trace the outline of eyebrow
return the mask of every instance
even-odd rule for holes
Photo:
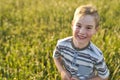
[[[87,27],[92,27],[90,28],[94,27],[91,25],[87,25]]]
[[[77,25],[81,25],[81,23],[77,23]]]
[[[92,29],[93,25],[87,25],[87,27],[91,27]],[[81,23],[77,23],[76,25],[81,25]]]

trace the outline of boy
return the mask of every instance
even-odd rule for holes
[[[73,35],[72,37],[68,37],[60,40],[58,40],[58,42],[54,51],[53,56],[55,64],[57,67],[57,68],[61,75],[62,80],[108,80],[109,72],[109,71],[104,61],[104,59],[102,53],[91,41],[91,37],[97,32],[99,24],[99,16],[96,9],[93,6],[89,5],[84,5],[77,8],[74,14],[73,22],[72,23],[72,27]]]

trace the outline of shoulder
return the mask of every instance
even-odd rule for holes
[[[93,50],[96,54],[101,55],[102,55],[102,51],[94,44],[91,42],[90,41],[90,45],[89,48]]]
[[[59,39],[57,43],[57,46],[62,45],[60,46],[65,45],[67,45],[71,43],[72,37],[70,36],[71,37],[62,38],[64,39]]]
[[[103,58],[103,54],[101,50],[94,44],[91,42],[90,43],[89,49],[94,53],[92,54],[90,54],[98,60],[104,59]]]

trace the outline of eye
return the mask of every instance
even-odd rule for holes
[[[76,26],[79,28],[81,28],[81,26],[79,25]]]
[[[76,23],[76,27],[79,28],[81,28],[81,26],[82,28],[81,23]]]
[[[94,27],[90,25],[85,27],[87,28],[86,29],[90,30],[91,29]]]
[[[91,27],[87,27],[87,29],[93,29]]]

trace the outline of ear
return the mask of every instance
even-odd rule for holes
[[[99,29],[99,26],[98,26],[94,29],[96,29],[96,33]]]
[[[72,20],[72,23],[71,28],[73,28],[74,24],[74,20]]]
[[[96,27],[95,30],[94,34],[96,34],[98,31],[99,27]]]

